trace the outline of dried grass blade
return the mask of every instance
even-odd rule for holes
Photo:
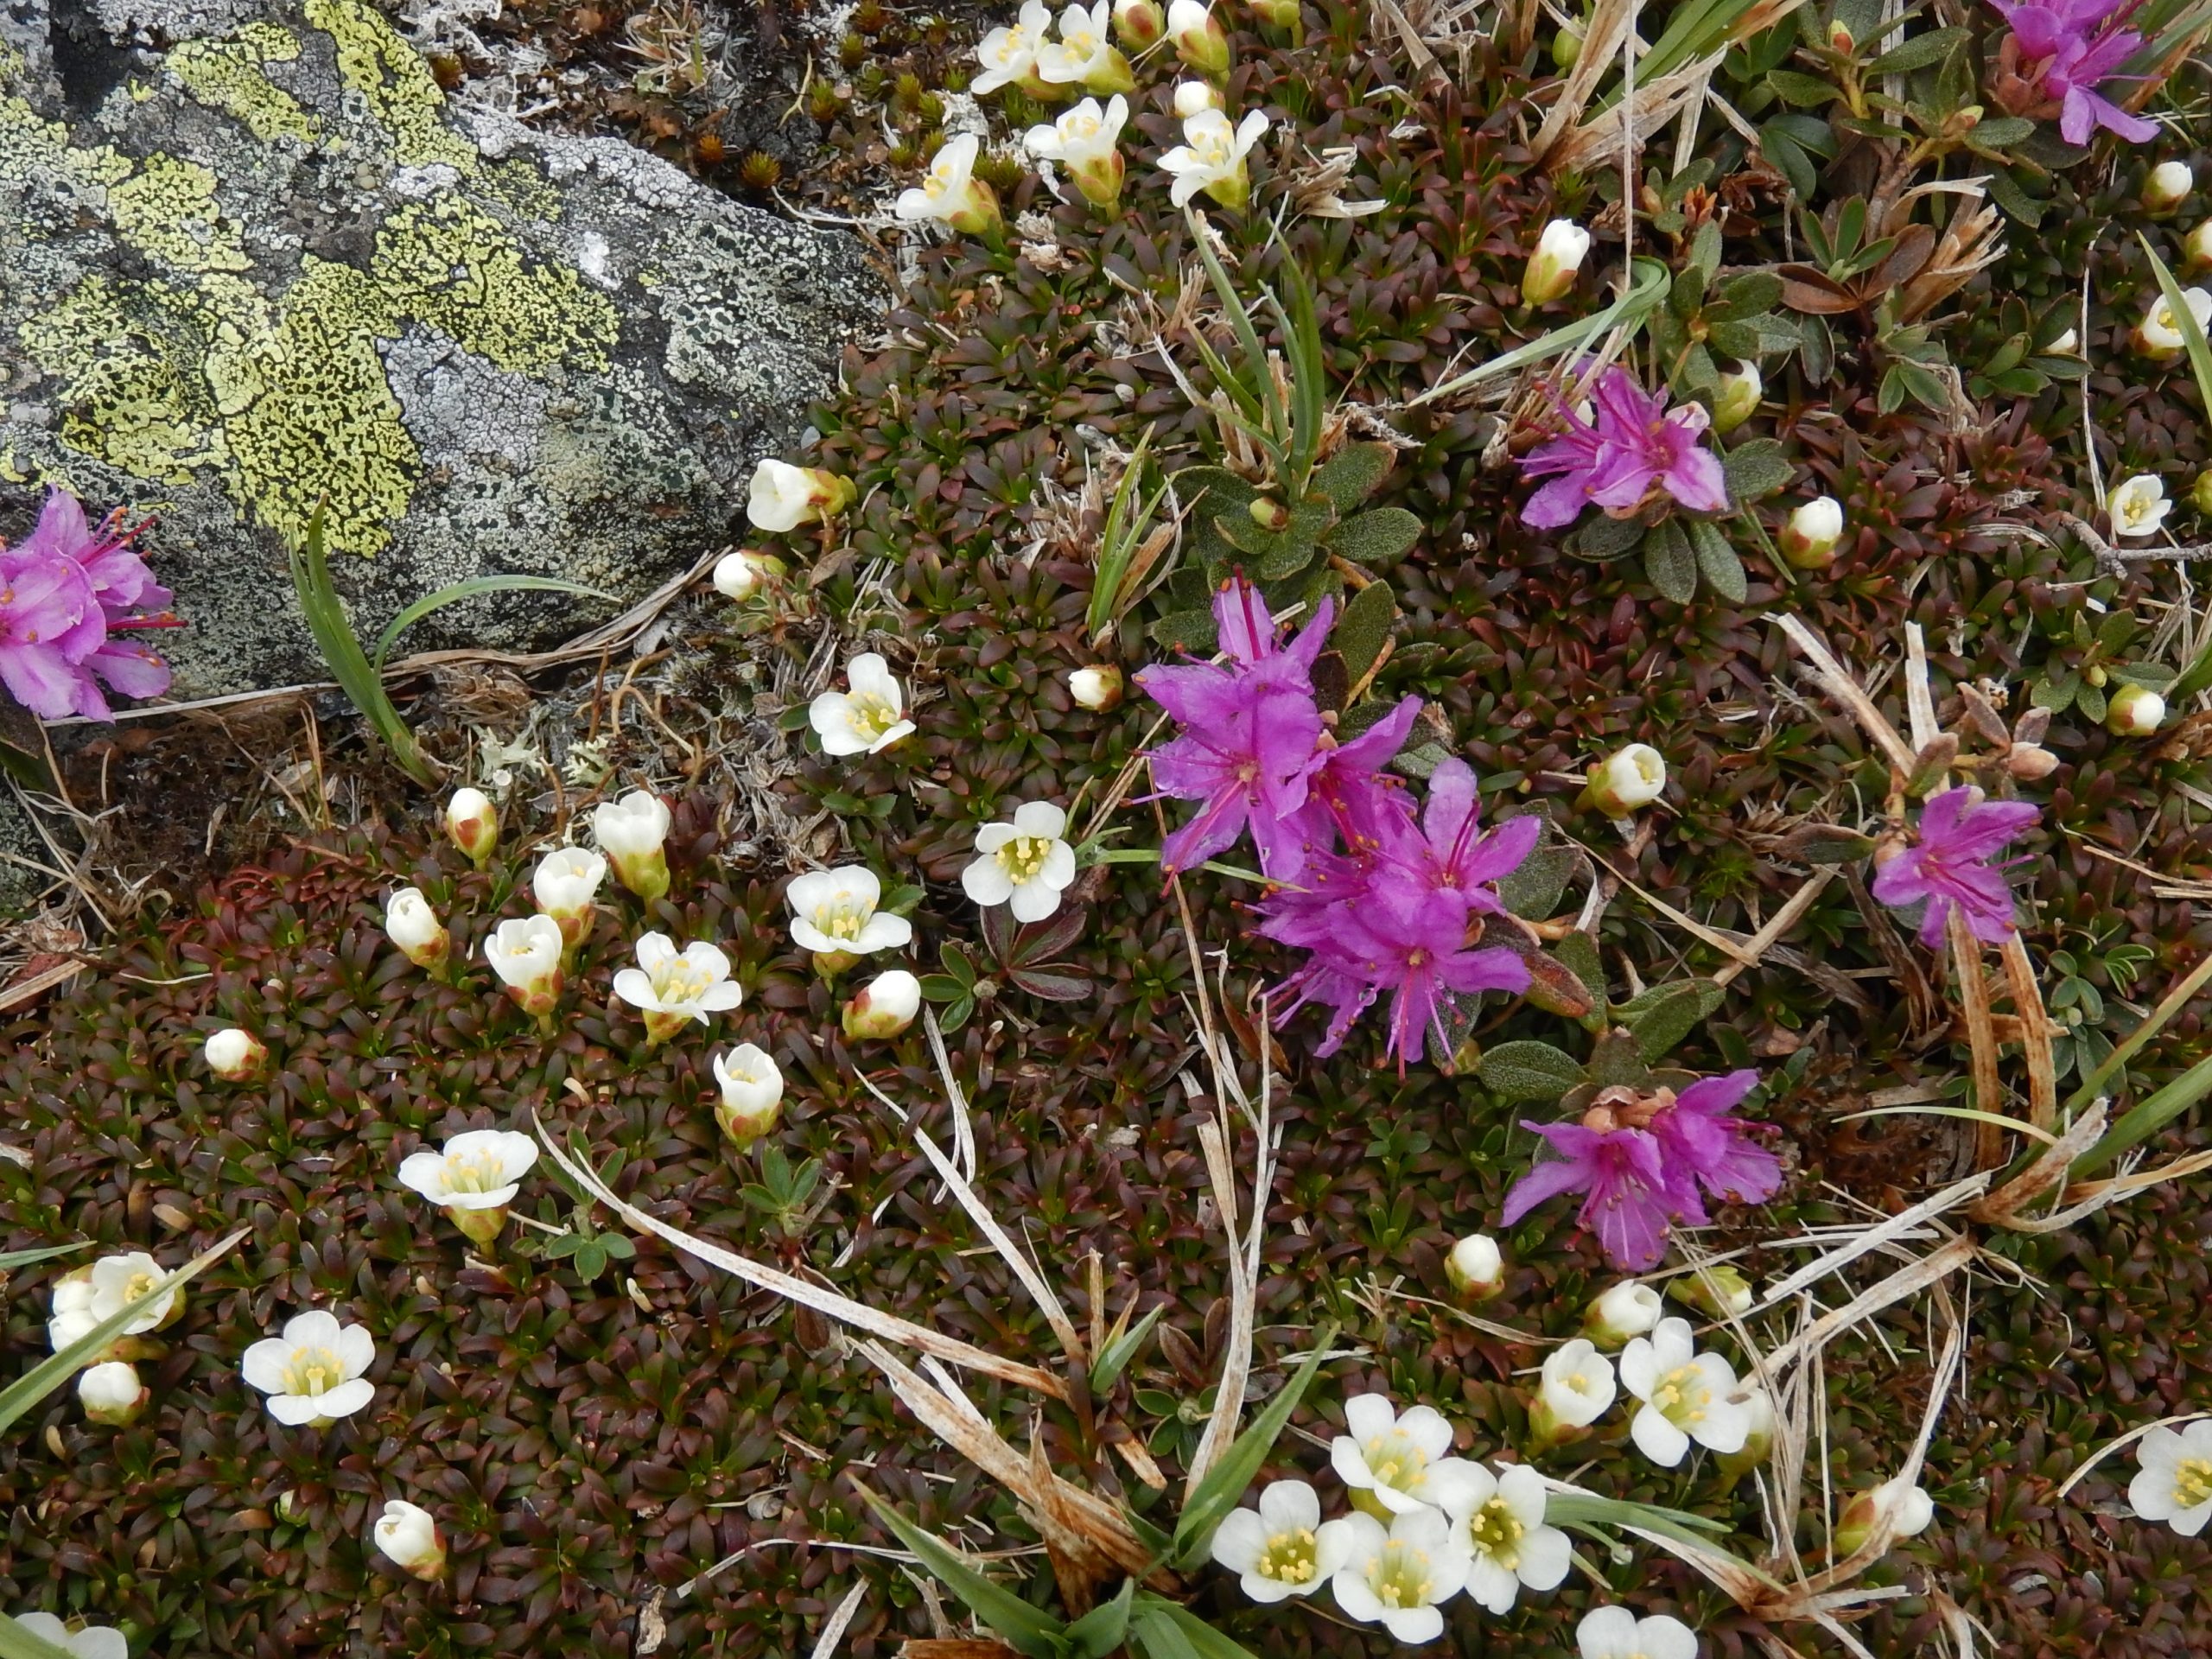
[[[2057,1119],[2056,1078],[2050,1021],[2034,968],[2022,937],[2017,930],[2008,934],[2002,949],[2002,957],[2021,1031],[2021,1039],[2030,1075],[2031,1124],[2049,1131]]]
[[[1989,1172],[1979,1172],[1872,1227],[1853,1242],[1814,1261],[1772,1285],[1755,1312],[1775,1306],[1820,1280],[1897,1239],[1925,1222],[1986,1192],[1994,1176]]]
[[[865,1580],[855,1583],[825,1623],[810,1656],[810,1659],[830,1659],[857,1614],[868,1587]]]
[[[1821,867],[1739,950],[1733,959],[1712,976],[1716,983],[1726,986],[1748,968],[1757,965],[1767,950],[1772,947],[1807,911],[1836,874],[1834,866]]]
[[[1983,1112],[2001,1116],[2004,1100],[1999,1072],[1999,1044],[1994,1028],[1987,986],[1982,971],[1980,943],[1973,934],[1961,909],[1954,906],[1948,914],[1948,939],[1959,990],[1961,1011],[1967,1029],[1975,1101]],[[1993,1123],[1977,1124],[1974,1156],[1978,1168],[1991,1168],[2003,1160],[2001,1132]]]
[[[1213,1411],[1187,1473],[1184,1496],[1188,1499],[1235,1438],[1244,1405],[1250,1368],[1252,1337],[1255,1314],[1255,1286],[1236,1223],[1237,1211],[1234,1174],[1228,1149],[1225,1119],[1219,1119],[1199,1128],[1216,1205],[1229,1243],[1230,1330]],[[1217,1108],[1226,1107],[1217,1090]]]
[[[1806,624],[1795,615],[1784,613],[1771,617],[1808,660],[1815,679],[1853,718],[1898,770],[1910,776],[1915,766],[1915,754],[1862,689]]]
[[[1586,26],[1584,41],[1573,68],[1529,148],[1532,160],[1541,161],[1572,125],[1578,123],[1599,83],[1619,50],[1635,15],[1635,0],[1598,0]]]
[[[1967,1211],[1969,1217],[1983,1224],[2036,1230],[2039,1228],[2024,1221],[2020,1213],[2031,1203],[2064,1181],[2074,1163],[2103,1135],[2107,1116],[2105,1103],[2099,1101],[2065,1129],[2056,1142],[2012,1179]]]
[[[1971,1262],[1978,1249],[1973,1239],[1961,1235],[1948,1241],[1914,1265],[1882,1280],[1842,1307],[1832,1311],[1777,1348],[1770,1361],[1777,1372],[1826,1343],[1839,1332],[1944,1278]]]

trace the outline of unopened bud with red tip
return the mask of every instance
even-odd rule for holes
[[[780,1119],[785,1084],[782,1073],[771,1055],[749,1042],[712,1059],[712,1069],[719,1087],[720,1098],[715,1110],[719,1127],[742,1150],[774,1128]]]
[[[1459,1238],[1447,1255],[1444,1265],[1447,1281],[1462,1306],[1470,1306],[1497,1295],[1504,1287],[1505,1272],[1501,1249],[1494,1238],[1482,1233]]]
[[[2145,685],[2128,683],[2120,686],[2109,700],[2106,721],[2107,728],[2118,736],[2143,737],[2155,734],[2164,722],[2167,707],[2161,694]]]
[[[1837,20],[1832,22],[1829,27],[1827,39],[1830,48],[1835,52],[1847,54],[1855,51],[1855,39],[1852,32],[1843,22]]]
[[[1279,532],[1288,526],[1292,516],[1287,505],[1271,497],[1262,495],[1255,498],[1248,505],[1248,513],[1255,525],[1266,531]]]
[[[435,1581],[444,1574],[447,1559],[445,1547],[434,1519],[426,1510],[407,1501],[396,1499],[388,1501],[372,1531],[377,1548],[404,1571],[425,1582]]]
[[[1898,1478],[1854,1495],[1845,1506],[1834,1535],[1834,1548],[1839,1560],[1857,1553],[1869,1540],[1885,1516],[1891,1523],[1892,1541],[1917,1535],[1931,1524],[1934,1516],[1933,1500],[1916,1484],[1907,1485]]]
[[[918,1013],[921,1001],[919,982],[913,974],[903,969],[893,969],[877,976],[847,1002],[842,1012],[842,1028],[847,1038],[855,1039],[888,1039],[906,1032]]]
[[[1071,699],[1080,707],[1097,712],[1107,712],[1119,705],[1123,696],[1124,677],[1118,665],[1100,664],[1075,670],[1069,674],[1067,684]]]
[[[1658,799],[1664,791],[1668,775],[1664,757],[1649,745],[1636,743],[1623,747],[1591,769],[1580,804],[1617,821],[1630,817],[1636,810]]]
[[[499,823],[496,807],[486,794],[474,788],[464,788],[454,792],[446,807],[445,823],[448,835],[457,847],[480,868],[489,858],[498,843]]]
[[[2170,159],[2152,168],[2145,180],[2142,194],[2142,207],[2152,215],[2164,215],[2178,207],[2193,188],[2193,175],[2187,163]]]
[[[256,1037],[238,1027],[227,1027],[211,1033],[205,1041],[203,1052],[211,1071],[226,1081],[238,1083],[248,1081],[259,1072],[267,1058],[267,1049]]]
[[[1781,535],[1781,550],[1789,563],[1800,569],[1816,570],[1834,562],[1844,528],[1844,516],[1840,502],[1824,494],[1801,505],[1793,511]]]
[[[1113,22],[1116,36],[1124,49],[1134,54],[1147,49],[1166,35],[1166,16],[1157,0],[1116,0],[1113,10]]]
[[[124,1427],[137,1419],[150,1397],[150,1391],[143,1387],[132,1365],[120,1361],[109,1361],[92,1366],[80,1375],[78,1385],[79,1401],[89,1421],[108,1427]]]

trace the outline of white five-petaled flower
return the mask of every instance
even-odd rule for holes
[[[2139,1518],[2166,1522],[2180,1535],[2194,1537],[2200,1534],[2212,1517],[2212,1420],[2199,1420],[2178,1431],[2164,1427],[2152,1428],[2137,1446],[2139,1469],[2128,1489],[2129,1502]]]
[[[423,1148],[408,1155],[398,1167],[400,1183],[448,1211],[486,1211],[505,1208],[518,1194],[519,1179],[535,1165],[538,1154],[537,1143],[528,1135],[512,1131],[470,1130],[451,1136],[437,1152]]]
[[[1591,234],[1571,219],[1552,219],[1546,226],[1524,270],[1521,291],[1526,302],[1540,306],[1561,297],[1572,289],[1592,243]]]
[[[1103,110],[1095,98],[1086,98],[1058,116],[1052,124],[1031,127],[1024,139],[1031,155],[1064,166],[1086,199],[1100,206],[1111,206],[1119,199],[1126,166],[1117,144],[1128,116],[1127,99],[1116,92]]]
[[[1613,1366],[1587,1338],[1576,1338],[1562,1344],[1548,1357],[1542,1366],[1539,1397],[1545,1410],[1560,1424],[1577,1428],[1586,1427],[1610,1408],[1618,1393]]]
[[[847,666],[847,692],[825,691],[814,698],[810,705],[809,718],[826,754],[836,756],[878,753],[916,730],[915,723],[905,716],[903,690],[881,654],[866,652],[853,658]]]
[[[779,533],[835,515],[849,504],[855,492],[850,481],[824,469],[801,467],[772,457],[758,461],[748,488],[747,518],[753,528]],[[720,585],[721,565],[717,564],[716,579]]]
[[[1623,1351],[1619,1366],[1620,1382],[1641,1404],[1630,1426],[1632,1440],[1654,1462],[1670,1468],[1679,1465],[1694,1441],[1720,1453],[1741,1451],[1751,1427],[1751,1412],[1738,1398],[1733,1368],[1718,1353],[1695,1351],[1689,1322],[1678,1317],[1662,1319],[1649,1337],[1633,1338]]]
[[[388,1500],[372,1532],[378,1548],[397,1566],[412,1575],[428,1581],[438,1578],[443,1571],[447,1554],[433,1517],[427,1510],[404,1499]]]
[[[121,1631],[109,1627],[89,1625],[72,1633],[57,1616],[41,1611],[14,1614],[16,1621],[32,1635],[72,1656],[72,1659],[129,1659],[129,1641]]]
[[[721,1130],[742,1147],[772,1128],[777,1122],[785,1086],[783,1076],[772,1056],[749,1042],[713,1058],[711,1065],[721,1095],[715,1112]]]
[[[1218,109],[1203,109],[1184,119],[1184,143],[1162,154],[1158,165],[1173,176],[1170,200],[1180,208],[1202,191],[1224,207],[1242,209],[1249,195],[1246,156],[1271,124],[1262,111],[1248,111],[1241,123],[1232,125],[1227,115]]]
[[[168,1320],[176,1307],[177,1292],[173,1289],[156,1295],[154,1289],[168,1275],[154,1257],[144,1251],[104,1257],[92,1264],[89,1280],[92,1294],[89,1309],[94,1323],[104,1321],[128,1307],[144,1302],[143,1311],[124,1325],[123,1335],[132,1336],[150,1332]]]
[[[1465,1587],[1470,1597],[1495,1615],[1510,1611],[1522,1587],[1541,1592],[1554,1589],[1563,1580],[1570,1563],[1571,1546],[1564,1531],[1545,1524],[1546,1488],[1542,1476],[1524,1465],[1506,1465],[1495,1476],[1481,1464],[1474,1464],[1475,1486],[1471,1495],[1446,1509],[1457,1541],[1469,1556]]]
[[[2162,479],[2155,474],[2138,474],[2126,479],[2113,488],[2107,497],[2107,508],[2113,535],[2117,538],[2137,538],[2151,537],[2160,528],[2173,503],[2166,497]]]
[[[1074,880],[1077,870],[1073,849],[1062,837],[1067,823],[1065,810],[1052,803],[1034,802],[1016,805],[1011,823],[994,823],[979,829],[976,840],[976,859],[963,870],[963,886],[969,897],[985,908],[1007,903],[1014,920],[1025,924],[1045,920],[1059,909],[1061,892]]]
[[[1438,1606],[1464,1587],[1471,1563],[1455,1528],[1445,1515],[1426,1506],[1395,1515],[1388,1529],[1372,1516],[1359,1512],[1332,1523],[1345,1529],[1345,1559],[1332,1578],[1332,1589],[1339,1610],[1357,1622],[1380,1622],[1395,1641],[1413,1645],[1432,1641],[1442,1633],[1445,1623]]]
[[[664,846],[673,820],[670,810],[657,794],[638,788],[614,801],[595,806],[592,820],[593,836],[624,887],[649,903],[666,893],[670,880]]]
[[[1039,50],[1046,41],[1052,28],[1052,16],[1046,0],[1026,0],[1014,25],[993,29],[986,34],[976,49],[980,70],[970,83],[971,92],[981,94],[1033,79]]]
[[[537,915],[503,921],[484,941],[485,957],[512,997],[525,1012],[543,1017],[551,1012],[563,988],[562,958],[565,946],[561,926],[551,916]]]
[[[342,1324],[327,1311],[313,1310],[296,1316],[287,1323],[281,1336],[256,1342],[246,1350],[241,1367],[245,1382],[270,1396],[266,1403],[271,1414],[286,1425],[320,1424],[360,1411],[373,1399],[374,1387],[364,1375],[375,1358],[374,1341],[364,1326]]]
[[[862,866],[847,866],[799,874],[787,886],[786,899],[792,913],[791,934],[798,947],[817,954],[855,957],[905,947],[912,939],[912,925],[905,918],[876,911],[881,897],[880,882],[872,871]]]
[[[1450,1424],[1432,1408],[1419,1404],[1399,1414],[1384,1395],[1362,1394],[1345,1402],[1346,1433],[1332,1442],[1332,1465],[1347,1487],[1368,1493],[1388,1511],[1402,1515],[1425,1506],[1443,1509],[1470,1497],[1478,1488],[1476,1465],[1450,1454],[1453,1436]]]
[[[1667,1615],[1656,1615],[1639,1619],[1625,1607],[1606,1606],[1592,1610],[1579,1622],[1576,1637],[1580,1659],[1696,1659],[1699,1644],[1694,1631],[1679,1620]]]
[[[2153,357],[2169,357],[2183,350],[2186,340],[2177,318],[2163,294],[2154,300],[2134,335],[2139,349]],[[2201,287],[2190,287],[2181,291],[2186,309],[2202,330],[2212,323],[2212,293]]]
[[[1097,0],[1095,5],[1071,4],[1060,14],[1058,40],[1042,42],[1036,51],[1036,73],[1047,86],[1060,86],[1079,84],[1092,93],[1118,93],[1134,90],[1134,78],[1127,61],[1114,46],[1111,31],[1111,0]]]
[[[385,926],[389,938],[415,965],[428,969],[443,964],[450,951],[450,936],[421,889],[409,885],[396,890],[387,897]]]
[[[1213,1561],[1240,1575],[1240,1586],[1249,1599],[1263,1604],[1310,1595],[1334,1574],[1348,1556],[1351,1530],[1341,1522],[1322,1522],[1319,1497],[1310,1484],[1295,1479],[1274,1482],[1262,1490],[1256,1510],[1239,1508],[1223,1519],[1211,1543]]]
[[[649,931],[636,942],[637,967],[620,969],[613,978],[613,993],[644,1014],[649,1034],[661,1041],[689,1022],[710,1023],[710,1014],[735,1008],[742,1000],[742,988],[730,978],[730,964],[725,953],[710,943],[696,940],[679,951],[667,935]]]
[[[979,137],[971,131],[950,138],[938,152],[920,185],[903,191],[894,203],[895,216],[903,222],[938,221],[965,233],[975,234],[997,226],[1001,219],[997,200],[990,188],[972,175],[982,149]]]

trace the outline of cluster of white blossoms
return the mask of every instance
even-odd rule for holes
[[[137,1341],[172,1324],[184,1311],[179,1291],[158,1288],[168,1274],[153,1256],[143,1251],[105,1257],[62,1276],[53,1291],[47,1336],[57,1355],[92,1336],[99,1327],[130,1310],[138,1310],[101,1351],[86,1361],[78,1379],[78,1395],[89,1421],[120,1427],[136,1420],[150,1398],[131,1361],[156,1356],[161,1351]]]
[[[1547,1522],[1548,1483],[1528,1465],[1490,1465],[1453,1455],[1452,1426],[1432,1408],[1417,1405],[1400,1414],[1383,1395],[1367,1394],[1345,1402],[1346,1433],[1332,1444],[1332,1465],[1351,1493],[1354,1512],[1324,1522],[1315,1489],[1301,1480],[1276,1481],[1263,1491],[1255,1509],[1236,1510],[1224,1519],[1211,1543],[1213,1560],[1237,1574],[1244,1593],[1263,1604],[1312,1595],[1326,1585],[1340,1612],[1358,1622],[1379,1624],[1398,1642],[1414,1645],[1433,1641],[1445,1631],[1443,1605],[1462,1593],[1494,1616],[1509,1613],[1522,1592],[1556,1589],[1567,1574],[1573,1552],[1565,1531]],[[1662,1619],[1690,1639],[1687,1653],[1695,1652],[1694,1637],[1675,1620]]]

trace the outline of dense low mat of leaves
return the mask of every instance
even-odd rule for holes
[[[1090,573],[1066,498],[1080,490],[1090,445],[1154,445],[1196,461],[1206,427],[1150,347],[1192,260],[1162,181],[1133,162],[1128,210],[1056,206],[1033,177],[1007,190],[1007,250],[969,239],[924,251],[885,345],[855,352],[815,462],[851,477],[860,504],[839,533],[761,544],[792,561],[814,606],[739,636],[695,632],[690,695],[721,699],[764,744],[791,744],[804,716],[765,688],[796,683],[836,618],[841,649],[883,650],[909,687],[918,731],[874,757],[811,756],[761,801],[680,794],[670,896],[604,907],[556,1023],[543,1038],[481,963],[574,799],[510,807],[507,841],[486,872],[431,835],[430,812],[301,848],[207,893],[103,970],[16,1020],[1,1083],[27,1162],[0,1162],[7,1248],[88,1237],[168,1262],[248,1225],[142,1367],[156,1403],[133,1427],[91,1427],[67,1394],[0,1451],[0,1599],[118,1624],[170,1659],[243,1654],[807,1652],[856,1573],[874,1586],[844,1643],[850,1653],[893,1653],[928,1611],[914,1582],[838,1541],[884,1544],[849,1471],[925,1524],[988,1548],[1023,1524],[973,1471],[916,1431],[875,1375],[811,1319],[650,1240],[632,1252],[548,1249],[515,1225],[480,1254],[396,1181],[400,1159],[467,1128],[543,1122],[607,1167],[620,1193],[678,1224],[1007,1356],[1039,1357],[1052,1338],[861,1072],[944,1139],[946,1105],[918,1027],[894,1043],[848,1045],[838,998],[788,941],[787,830],[825,810],[887,883],[917,882],[917,969],[950,944],[981,966],[988,994],[950,1039],[994,1212],[1026,1237],[1081,1323],[1095,1252],[1110,1317],[1131,1300],[1167,1311],[1086,1436],[1071,1415],[1046,1415],[1044,1446],[1062,1470],[1150,1503],[1108,1441],[1134,1438],[1173,1480],[1226,1334],[1221,1237],[1205,1189],[1188,1082],[1192,941],[1154,868],[1103,866],[1083,878],[1079,937],[1059,955],[1090,987],[1080,1001],[1039,1001],[997,971],[961,890],[975,830],[1016,799],[1096,803],[1140,749],[1153,713],[1075,707],[1065,676],[1097,659],[1083,627]],[[1389,575],[1402,613],[1378,696],[1420,694],[1434,713],[1422,739],[1474,766],[1489,811],[1542,810],[1647,894],[1740,937],[1803,884],[1806,820],[1857,824],[1886,774],[1857,733],[1795,676],[1768,617],[1793,607],[1866,672],[1925,628],[1938,690],[2009,688],[2010,709],[2097,664],[2185,660],[2146,597],[2103,574],[2055,516],[2084,505],[2082,405],[2072,385],[1975,385],[1977,369],[2089,277],[2088,424],[2107,475],[2202,459],[2202,410],[2185,368],[2129,355],[2126,336],[2156,296],[2113,229],[2152,159],[2141,152],[2083,164],[1982,277],[1950,336],[1970,411],[1885,406],[1885,369],[1840,322],[1831,373],[1771,375],[1751,435],[1780,439],[1789,487],[1760,510],[1770,533],[1790,501],[1834,495],[1852,527],[1841,557],[1817,574],[1743,545],[1741,601],[1660,596],[1633,562],[1578,558],[1522,523],[1494,410],[1451,400],[1390,423],[1408,440],[1376,503],[1410,510],[1423,534]],[[1880,1569],[1908,1588],[1859,1628],[1878,1653],[1934,1641],[1938,1588],[1986,1624],[2005,1655],[2168,1655],[2205,1651],[2211,1548],[2125,1513],[2125,1459],[2063,1498],[2056,1487],[2090,1451],[2146,1420],[2212,1405],[2202,1182],[2152,1189],[2078,1227],[1990,1245],[2022,1271],[1975,1278],[1962,1394],[1929,1448],[1938,1522]],[[1599,217],[1618,181],[1530,168],[1523,74],[1479,41],[1437,93],[1418,82],[1360,16],[1322,6],[1303,48],[1236,35],[1230,107],[1268,107],[1315,154],[1351,146],[1345,197],[1384,204],[1371,218],[1216,218],[1232,258],[1254,283],[1294,260],[1310,275],[1337,385],[1381,406],[1494,351],[1539,226]],[[1365,1389],[1437,1405],[1482,1457],[1525,1427],[1524,1376],[1541,1356],[1416,1299],[1445,1294],[1441,1255],[1460,1233],[1493,1227],[1532,1153],[1510,1106],[1470,1075],[1382,1066],[1371,1025],[1332,1062],[1287,1032],[1274,1114],[1284,1130],[1260,1294],[1260,1389],[1281,1386],[1283,1357],[1330,1319],[1366,1357],[1332,1363],[1275,1452],[1327,1489],[1343,1399]],[[1779,1125],[1789,1183],[1757,1217],[1724,1211],[1710,1243],[1897,1208],[1959,1166],[1967,1134],[1940,1118],[1842,1121],[1885,1089],[1949,1089],[1967,1066],[1948,1021],[1897,979],[1885,922],[1834,880],[1758,968],[1737,979],[1679,1062],[1700,1071],[1740,1064],[1786,1073],[1764,1113]],[[2188,899],[2157,889],[2202,874],[2205,836],[2180,785],[2201,783],[2196,721],[2149,745],[2115,738],[2074,702],[2044,740],[2059,769],[2023,793],[2049,804],[2015,873],[2037,960],[2107,1040],[2212,942]],[[1597,1599],[1675,1610],[1707,1653],[1757,1653],[1763,1631],[1666,1556],[1595,1560],[1613,1593],[1578,1576],[1504,1619],[1456,1604],[1446,1646],[1467,1654],[1564,1651],[1575,1617]],[[1830,1360],[1826,1452],[1838,1494],[1887,1477],[1929,1378],[1929,1336],[1906,1303]],[[239,1357],[294,1313],[326,1306],[373,1334],[375,1403],[327,1430],[280,1427],[238,1376]],[[609,1012],[607,984],[647,927],[729,951],[746,1003],[706,1032],[649,1051],[627,1010]],[[1559,1205],[1505,1236],[1510,1278],[1485,1313],[1511,1325],[1563,1336],[1614,1276]],[[786,1194],[718,1135],[709,1056],[748,1039],[771,1050],[791,1082],[785,1124],[766,1143],[821,1185]],[[1615,998],[1727,959],[1624,887],[1599,927]],[[1247,932],[1255,888],[1197,872],[1182,887],[1198,944],[1228,950],[1227,986],[1251,1052],[1250,997],[1287,965]],[[1662,748],[1675,784],[1634,851],[1599,820],[1572,812],[1589,763],[1629,741]],[[1662,1476],[1624,1450],[1618,1415],[1589,1444],[1586,1480],[1616,1495],[1694,1507],[1760,1535],[1756,1488]],[[1201,1601],[1256,1653],[1380,1654],[1380,1635],[1300,1611],[1234,1605],[1233,1585],[1209,1584]],[[1739,166],[1707,208],[1721,213],[1728,266],[1789,257],[1773,169]],[[399,1577],[367,1542],[383,1499],[403,1492],[435,1509],[452,1573],[427,1587]],[[418,884],[454,930],[458,987],[429,982],[385,941],[383,895]],[[207,1032],[239,1025],[267,1044],[266,1081],[233,1087],[207,1074]],[[67,1262],[16,1273],[8,1286],[8,1344],[41,1349],[48,1287]],[[2196,1056],[2202,1019],[2179,1020],[2133,1071],[2161,1081]],[[522,1215],[586,1224],[543,1164],[524,1187]],[[1560,1021],[1517,1004],[1480,1042],[1559,1038]],[[1135,118],[1148,149],[1173,141],[1162,88]],[[1118,846],[1156,846],[1163,820],[1123,807]],[[1255,199],[1280,200],[1281,145],[1255,162]],[[1589,277],[1524,333],[1592,308]],[[1021,1440],[1020,1410],[970,1385],[983,1413]],[[1739,1263],[1756,1281],[1796,1264],[1778,1250]]]

